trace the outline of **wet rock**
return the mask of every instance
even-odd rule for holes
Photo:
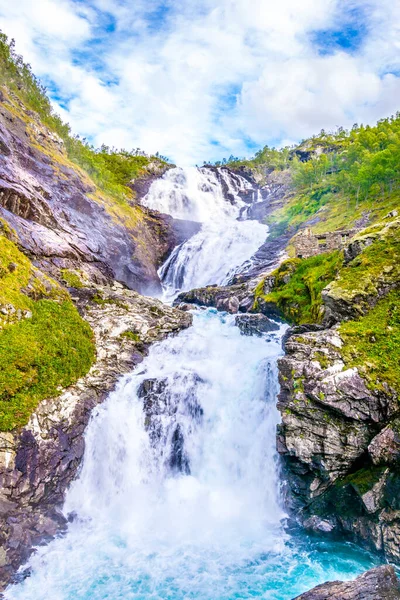
[[[294,600],[395,600],[400,600],[400,588],[399,581],[392,566],[385,565],[366,572],[353,581],[347,582],[342,582],[336,581],[323,584],[306,593],[297,596]]]
[[[179,423],[176,427],[172,436],[172,440],[171,451],[169,459],[169,465],[172,471],[176,471],[188,475],[190,474],[190,467],[188,455],[186,454],[185,449],[184,435],[180,426]]]
[[[182,303],[188,303],[217,308],[217,310],[226,311],[232,314],[236,314],[240,311],[245,310],[243,305],[248,299],[251,293],[245,284],[238,284],[230,286],[208,286],[204,288],[200,288],[179,294],[174,303],[175,307]],[[253,304],[252,299],[250,304]]]
[[[160,461],[166,465],[167,469],[186,474],[190,474],[190,465],[188,456],[185,449],[185,430],[189,422],[191,428],[194,423],[199,423],[203,416],[203,410],[197,399],[197,387],[205,382],[195,373],[188,374],[177,374],[173,382],[166,379],[148,379],[143,381],[139,387],[138,394],[143,400],[143,408],[145,415],[145,425],[148,432],[152,446]],[[169,449],[166,454],[164,449]]]
[[[305,529],[318,533],[330,533],[336,529],[336,522],[332,519],[328,520],[322,519],[316,516],[313,516],[303,522],[303,525]]]
[[[245,314],[235,317],[235,323],[239,328],[242,334],[247,335],[255,335],[260,336],[264,334],[279,330],[279,325],[269,319],[265,315],[259,314]]]

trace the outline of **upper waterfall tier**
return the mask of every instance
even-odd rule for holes
[[[175,249],[169,258],[159,271],[166,299],[170,300],[179,292],[206,285],[227,283],[228,279],[239,270],[241,265],[250,259],[266,239],[268,232],[267,226],[254,221],[245,220],[249,204],[258,200],[258,191],[245,179],[225,169],[205,168],[171,169],[162,178],[154,182],[143,202],[147,207],[169,214],[176,218],[202,222],[202,228],[197,234]]]
[[[203,223],[228,218],[238,218],[245,212],[246,204],[257,201],[259,192],[245,179],[223,168],[213,169],[205,167],[201,168],[192,167],[184,169],[177,168],[167,171],[164,176],[154,182],[142,202],[147,207],[170,215],[175,218],[191,220]]]

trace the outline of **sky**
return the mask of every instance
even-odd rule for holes
[[[400,110],[400,0],[34,0],[0,0],[0,28],[10,37],[15,38],[17,49],[46,86],[56,110],[74,131],[98,146],[104,143],[118,148],[140,148],[149,153],[159,152],[180,165],[201,164],[231,156],[250,156],[260,147],[290,145],[324,129],[329,131],[359,123],[373,123]]]

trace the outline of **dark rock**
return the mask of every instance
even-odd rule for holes
[[[170,468],[175,471],[188,475],[190,474],[190,470],[189,459],[185,451],[184,444],[184,436],[181,428],[179,424],[176,427],[172,436],[172,440],[171,451],[169,461]]]
[[[243,305],[248,299],[251,294],[245,284],[239,284],[230,286],[208,286],[204,288],[200,288],[179,294],[173,304],[177,306],[181,303],[198,304],[196,305],[214,307],[218,310],[225,311],[235,314],[241,311],[245,310]]]
[[[400,600],[400,587],[398,579],[392,566],[385,565],[366,572],[353,581],[347,582],[342,582],[336,581],[323,584],[306,593],[297,596],[294,600]]]
[[[181,375],[176,375],[174,382],[170,382],[166,379],[148,379],[143,381],[138,390],[138,394],[143,400],[143,407],[145,415],[145,425],[148,432],[152,446],[159,455],[163,457],[165,448],[169,448],[167,454],[166,463],[169,469],[186,474],[190,473],[189,459],[185,449],[185,434],[183,424],[188,421],[187,416],[191,417],[190,421],[195,423],[200,421],[203,416],[203,410],[197,399],[197,386],[204,382],[195,373]]]
[[[265,315],[259,314],[244,314],[236,317],[235,319],[235,323],[239,328],[242,334],[247,335],[254,335],[261,336],[266,333],[268,333],[279,330],[279,325],[269,319]]]
[[[400,482],[396,475],[399,451],[395,418],[398,408],[396,395],[389,390],[372,391],[355,368],[346,368],[341,355],[342,340],[337,329],[307,331],[307,326],[292,329],[284,344],[286,355],[279,360],[280,384],[278,407],[282,415],[282,423],[279,428],[277,448],[283,458],[284,470],[288,491],[290,510],[307,528],[327,533],[331,530],[339,534],[345,534],[373,549],[382,552],[390,560],[400,560],[400,519],[395,499],[400,489]]]
[[[149,164],[144,167],[142,175],[138,177],[130,182],[129,186],[135,193],[138,199],[143,198],[148,192],[153,182],[157,179],[163,176],[169,169],[174,168],[175,165],[165,163],[158,161]]]

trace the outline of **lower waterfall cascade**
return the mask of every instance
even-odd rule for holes
[[[201,308],[193,311],[194,326],[152,346],[147,357],[135,371],[121,379],[115,391],[93,413],[86,434],[86,448],[81,473],[68,492],[63,511],[70,519],[67,533],[38,548],[29,563],[30,576],[5,591],[6,600],[219,600],[258,598],[288,600],[318,584],[331,579],[351,579],[376,563],[374,556],[350,543],[310,537],[286,517],[281,496],[281,479],[276,444],[278,376],[277,360],[282,353],[281,342],[286,326],[259,337],[242,335],[232,315]],[[177,249],[160,271],[168,299],[185,286],[223,283],[259,246],[267,235],[267,228],[259,223],[239,220],[245,203],[232,192],[227,201],[214,171],[184,172],[175,168],[154,185],[144,203],[179,218],[200,217],[204,228]],[[218,236],[228,228],[231,244]]]

